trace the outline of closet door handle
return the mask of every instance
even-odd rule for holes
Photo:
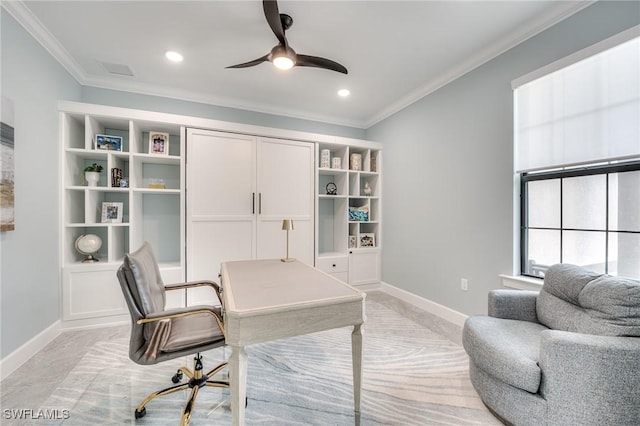
[[[259,193],[258,210],[258,214],[262,214],[262,195],[263,194]]]
[[[253,192],[252,195],[252,214],[255,214],[255,192]]]

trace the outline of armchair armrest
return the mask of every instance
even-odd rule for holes
[[[220,285],[214,281],[204,280],[199,281],[194,281],[183,283],[165,284],[165,291],[185,289],[199,287],[210,287],[214,290],[219,301],[222,303],[222,299],[221,294],[222,290]]]
[[[493,317],[505,319],[509,319],[526,321],[538,323],[536,309],[537,291],[502,289],[489,291],[488,300],[488,314]]]
[[[192,306],[185,308],[176,308],[153,313],[150,314],[143,318],[138,319],[136,324],[142,324],[172,319],[192,315],[203,314],[208,314],[213,316],[223,334],[225,334],[225,330],[222,317],[213,307],[202,305]]]
[[[549,404],[549,424],[636,424],[640,416],[640,371],[640,338],[590,335],[554,330],[548,330],[541,333],[540,359],[539,364],[543,377],[540,392]]]

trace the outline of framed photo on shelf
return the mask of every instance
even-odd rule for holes
[[[96,143],[96,149],[99,150],[122,151],[122,137],[118,136],[109,135],[101,134],[96,134],[95,145]]]
[[[123,202],[103,202],[102,205],[101,223],[121,223],[123,219]]]
[[[355,235],[349,235],[348,240],[348,248],[356,248],[357,246],[357,239]]]
[[[169,155],[169,134],[167,133],[153,131],[149,131],[149,149],[148,153],[156,155]]]
[[[373,233],[363,233],[359,234],[358,247],[375,247],[375,234]]]

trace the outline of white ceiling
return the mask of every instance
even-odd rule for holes
[[[41,1],[3,2],[3,6],[35,36],[81,84],[162,96],[366,128],[532,36],[587,6],[592,1],[477,1],[279,1],[280,12],[290,14],[295,22],[287,32],[288,43],[299,53],[329,58],[348,67],[348,75],[316,68],[298,67],[287,72],[277,71],[269,62],[247,69],[224,69],[228,66],[255,59],[269,52],[277,41],[264,18],[261,1]],[[134,76],[111,74],[103,67],[103,62],[129,66]],[[173,64],[163,57],[169,48],[185,55],[183,63]],[[335,94],[339,88],[350,88],[351,96],[345,100]]]

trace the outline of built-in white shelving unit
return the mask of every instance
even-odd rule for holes
[[[136,250],[145,241],[149,241],[155,249],[164,279],[168,282],[184,281],[184,193],[183,160],[185,128],[179,124],[153,120],[158,114],[135,111],[136,118],[130,116],[131,110],[110,107],[86,106],[90,111],[83,110],[82,104],[73,104],[60,112],[61,168],[61,244],[63,320],[70,326],[123,321],[129,316],[115,273],[122,262],[125,253]],[[96,256],[99,262],[83,263],[84,256],[75,249],[75,240],[83,234],[96,234],[102,241],[102,246]],[[170,135],[167,154],[149,154],[149,132],[162,132]],[[120,150],[99,149],[96,145],[97,134],[122,137]],[[120,222],[107,222],[102,220],[103,203],[121,203]],[[88,186],[84,176],[84,168],[95,163],[103,167],[97,186]],[[112,179],[112,169],[119,169],[127,185],[121,186]],[[183,295],[178,291],[169,304],[183,304]]]
[[[317,249],[316,266],[351,284],[367,284],[379,282],[381,277],[382,217],[381,219],[382,165],[382,152],[380,144],[363,141],[347,140],[343,143],[319,143],[317,155]]]

